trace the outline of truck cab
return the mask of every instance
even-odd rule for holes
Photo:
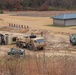
[[[28,49],[28,50],[32,50],[43,49],[45,46],[45,41],[43,37],[37,37],[34,35],[30,36],[23,36],[17,37],[16,44],[17,47],[24,48],[24,47]]]
[[[45,41],[43,37],[38,37],[31,39],[29,43],[28,42],[28,47],[26,47],[30,50],[40,50],[44,49],[44,48],[46,44],[45,45]]]

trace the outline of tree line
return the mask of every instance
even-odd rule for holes
[[[2,10],[6,9],[7,10],[51,10],[56,9],[54,10],[59,9],[76,9],[76,3],[75,5],[76,1],[76,0],[0,0],[0,9]]]

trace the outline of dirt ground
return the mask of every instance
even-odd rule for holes
[[[73,33],[76,33],[76,29],[75,31],[76,26],[68,27],[55,27],[51,25],[53,22],[53,20],[49,17],[55,15],[55,14],[70,13],[75,13],[76,11],[45,11],[41,12],[37,11],[27,11],[21,12],[22,11],[18,12],[5,12],[5,14],[0,14],[0,31],[2,30],[3,32],[3,30],[7,31],[8,30],[4,27],[9,25],[9,23],[19,25],[24,25],[29,26],[30,29],[28,33],[26,34],[29,34],[33,32],[38,32],[42,30],[44,31],[44,35],[46,40],[47,40],[47,46],[46,48],[47,52],[52,50],[57,51],[65,51],[67,48],[67,51],[73,51],[71,50],[75,51],[75,47],[72,47],[69,42],[69,35]],[[17,32],[20,30],[16,31],[18,30],[17,29],[13,30],[16,34],[16,32]],[[11,31],[10,30],[11,34],[12,29],[10,29]],[[46,17],[43,16],[46,15]],[[36,17],[34,16],[37,15]],[[3,33],[5,33],[4,31]],[[42,16],[44,17],[41,17]]]
[[[24,63],[26,66],[26,71],[28,71],[27,75],[51,75],[49,74],[54,75],[76,75],[75,69],[76,63],[75,64],[76,58],[76,46],[74,46],[70,45],[69,40],[69,35],[73,33],[76,33],[76,26],[68,27],[55,27],[51,25],[53,22],[53,20],[49,17],[57,14],[66,13],[73,13],[71,12],[75,13],[76,11],[55,11],[49,12],[51,11],[41,12],[37,12],[39,11],[32,12],[28,11],[26,12],[7,12],[4,14],[0,14],[0,31],[2,30],[3,32],[3,30],[7,31],[7,29],[6,28],[2,28],[9,25],[9,23],[19,25],[24,25],[29,26],[29,30],[27,33],[23,33],[26,34],[26,35],[31,33],[31,32],[33,33],[43,31],[44,35],[43,36],[45,37],[46,43],[47,44],[45,49],[42,51],[30,51],[26,49],[25,50],[26,55],[29,55],[34,56],[34,53],[37,58],[41,58],[41,56],[44,60],[45,57],[43,56],[47,56],[46,62],[45,61],[45,60],[38,62],[38,60],[31,60],[31,57],[29,61],[28,59],[28,64],[26,61],[26,64]],[[14,45],[6,45],[4,46],[0,46],[0,57],[5,56],[3,55],[7,56],[7,52],[10,48],[14,47],[15,48],[17,47]],[[1,69],[0,72],[4,71],[4,69]],[[48,73],[41,73],[44,71]],[[18,33],[15,31],[14,29],[14,33]],[[31,65],[29,69],[28,66],[30,65]],[[1,65],[0,63],[0,66],[3,66],[3,64]],[[43,66],[45,67],[43,71],[43,67]],[[47,65],[43,64],[44,63],[47,63],[45,64]],[[24,70],[22,71],[26,72]],[[38,73],[39,71],[40,73],[40,74]],[[4,31],[3,33],[5,33]],[[24,68],[24,66],[22,67]],[[69,70],[68,68],[69,66]],[[36,67],[33,67],[34,66]]]
[[[31,11],[32,12],[28,11],[24,11],[26,12],[5,12],[5,14],[0,14],[0,27],[5,26],[7,26],[9,22],[10,23],[21,25],[29,25],[27,26],[35,28],[44,29],[50,31],[59,32],[72,33],[76,33],[76,26],[68,27],[57,27],[50,25],[54,23],[53,22],[52,18],[49,18],[54,15],[52,14],[58,15],[56,14],[70,13],[75,13],[76,11],[46,11],[42,12],[36,11],[35,12]],[[38,15],[36,17],[33,15]],[[46,15],[46,17],[43,16]]]

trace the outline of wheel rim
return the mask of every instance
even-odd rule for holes
[[[71,40],[74,42],[75,42],[75,39]]]
[[[27,49],[32,50],[34,50],[34,46],[32,45],[27,45]]]

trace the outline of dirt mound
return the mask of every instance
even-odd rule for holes
[[[10,32],[13,33],[11,32],[16,33],[25,33],[29,31],[29,28],[21,28],[9,27],[2,27],[1,29],[0,27],[0,31],[5,31]]]
[[[0,18],[0,21],[4,20]]]

